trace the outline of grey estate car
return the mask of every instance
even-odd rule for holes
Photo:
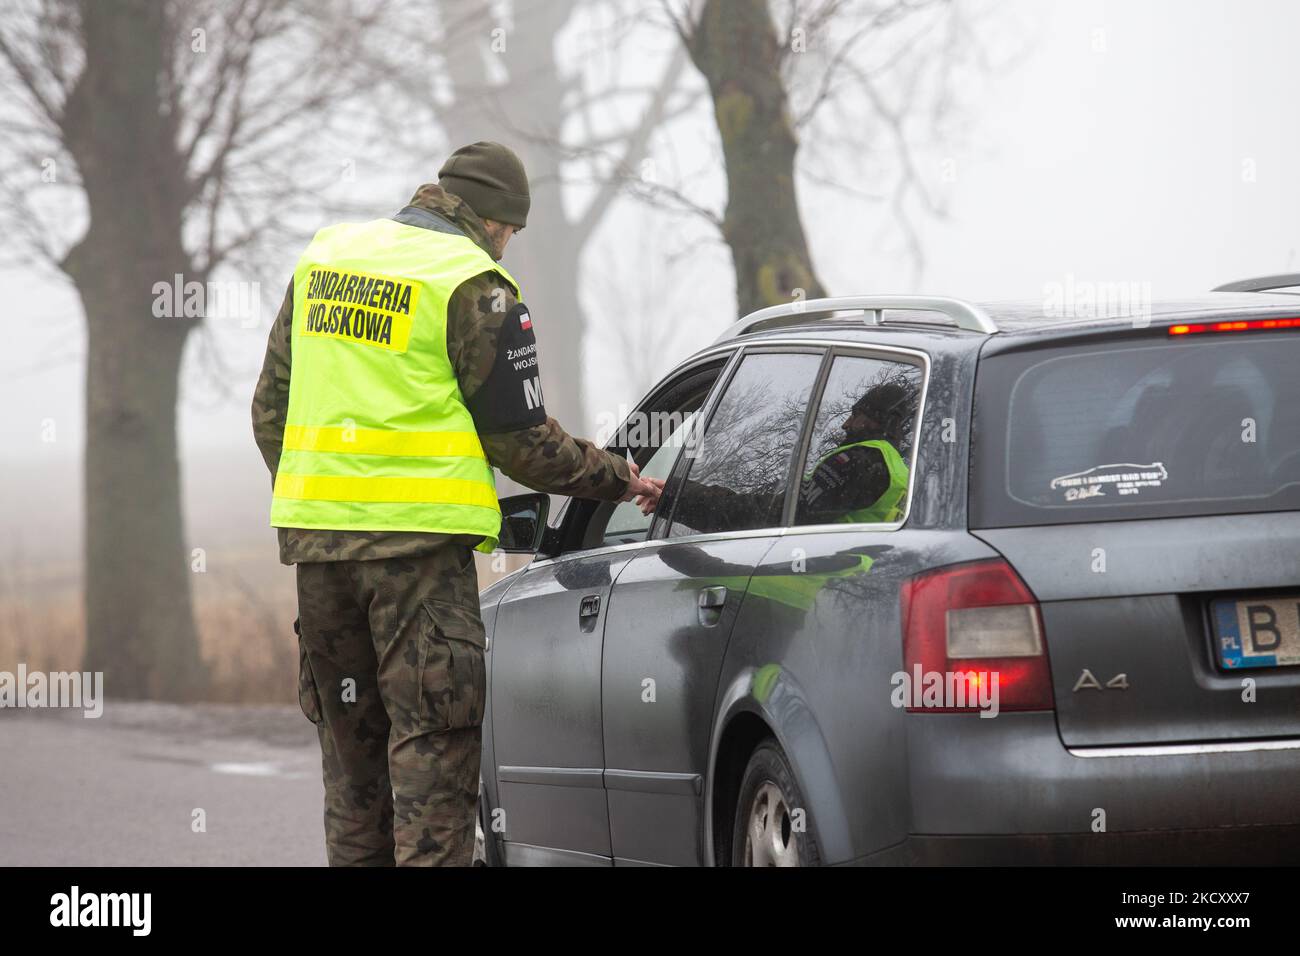
[[[536,552],[530,564],[482,591],[488,666],[480,819],[489,864],[811,865],[857,863],[1300,862],[1300,299],[1279,289],[1300,287],[1300,275],[1236,282],[1192,301],[1156,303],[1139,318],[1046,319],[1038,307],[915,297],[830,298],[755,312],[667,375],[632,416],[651,427],[625,429],[611,442],[668,485],[654,515],[632,505],[569,499],[551,521],[542,494],[504,499],[502,548]],[[805,494],[811,475],[851,445],[848,423],[867,394],[889,393],[900,498],[886,520]]]

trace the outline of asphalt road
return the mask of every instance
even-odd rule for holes
[[[85,719],[78,710],[0,710],[0,865],[129,866],[325,865],[319,749],[313,727],[296,707],[182,706],[109,700],[100,719]],[[195,809],[203,809],[207,832],[194,832]]]

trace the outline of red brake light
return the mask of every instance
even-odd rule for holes
[[[904,661],[908,680],[914,682],[926,674],[966,674],[967,702],[983,681],[997,679],[998,711],[1052,710],[1054,699],[1038,602],[1012,567],[1002,558],[947,567],[922,574],[904,582],[901,593]],[[914,699],[907,711],[978,712],[980,707],[918,705]]]
[[[1300,318],[1272,318],[1262,319],[1227,321],[1207,323],[1176,324],[1169,327],[1168,334],[1173,336],[1211,332],[1229,332],[1263,330],[1300,329]]]

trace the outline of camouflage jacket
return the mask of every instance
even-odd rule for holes
[[[511,417],[499,407],[510,403],[487,393],[498,392],[508,347],[503,339],[503,325],[511,318],[508,335],[518,345],[518,313],[521,308],[510,284],[498,272],[485,272],[461,284],[448,303],[447,348],[462,394],[475,420],[486,456],[493,466],[517,482],[547,493],[611,500],[621,498],[631,477],[626,460],[570,435],[540,408],[529,426],[504,430],[496,426]],[[283,528],[278,530],[281,563],[379,559],[420,555],[450,541],[473,546],[480,540],[477,536],[406,532],[331,531]],[[252,406],[254,437],[274,480],[281,452],[290,384],[293,289],[292,280],[270,331],[263,368],[255,389]],[[409,204],[443,216],[490,254],[490,244],[483,224],[464,201],[431,183],[420,187]]]

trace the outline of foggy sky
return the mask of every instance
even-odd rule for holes
[[[968,142],[953,150],[922,153],[919,166],[949,201],[950,221],[924,223],[925,270],[920,284],[912,286],[910,264],[890,240],[887,210],[825,187],[799,183],[804,224],[820,276],[832,294],[924,292],[981,299],[1042,298],[1046,282],[1149,282],[1154,298],[1201,291],[1235,278],[1300,268],[1300,129],[1293,112],[1300,81],[1300,5],[1282,0],[1159,0],[1036,2],[1007,3],[1008,29],[1030,52],[1006,73],[979,81],[979,100],[967,112]],[[80,491],[83,326],[76,295],[66,281],[23,270],[0,273],[7,335],[0,359],[0,447],[5,448],[0,534],[11,548],[16,534],[32,552],[75,550]],[[638,399],[607,323],[682,325],[651,371],[660,372],[711,340],[734,316],[729,257],[720,243],[702,247],[693,259],[655,263],[657,242],[642,235],[643,212],[625,202],[602,228],[586,269],[583,296],[596,329],[584,344],[593,415]],[[264,528],[270,484],[251,438],[247,408],[270,321],[284,289],[283,282],[264,292],[260,326],[249,330],[230,322],[212,330],[232,374],[231,400],[220,401],[193,365],[198,336],[191,337],[180,426],[191,533],[229,531],[224,521],[205,521],[206,504],[218,500]],[[378,176],[376,216],[393,214],[422,178],[413,164],[393,184]],[[678,122],[676,149],[688,155],[710,113],[705,100],[701,114]],[[547,223],[532,222],[515,243],[543,241]],[[285,248],[280,265],[286,282],[299,249]],[[54,421],[57,441],[42,442],[46,421]],[[942,181],[945,160],[956,180]],[[620,293],[619,283],[645,286]]]

